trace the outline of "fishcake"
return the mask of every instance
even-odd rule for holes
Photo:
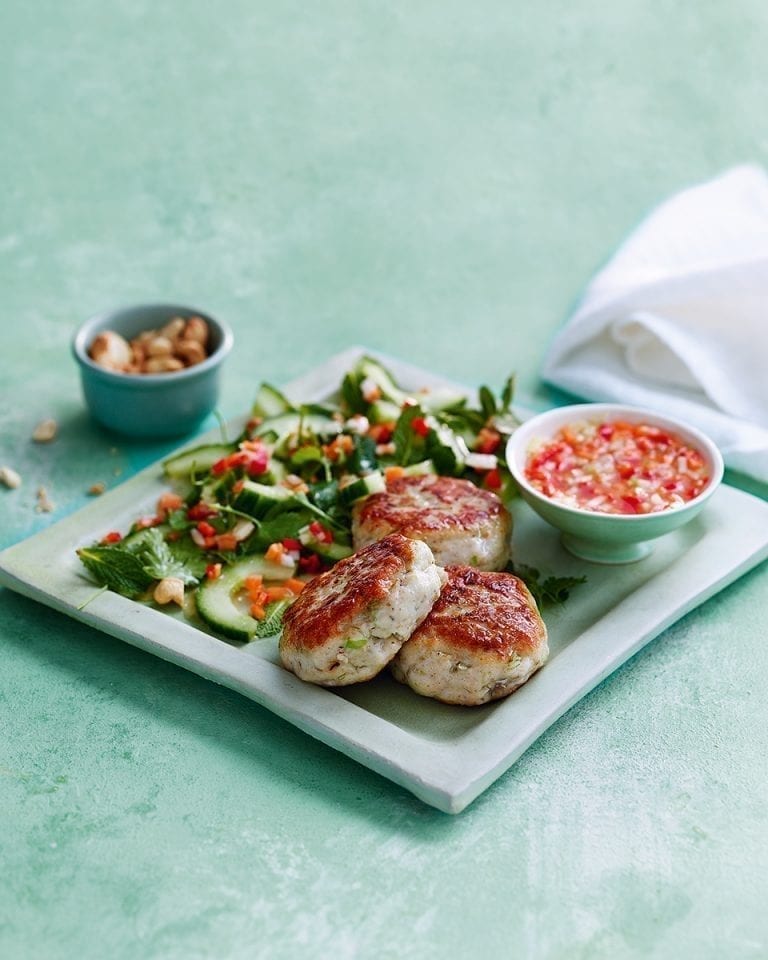
[[[353,543],[357,549],[396,531],[429,544],[438,565],[466,564],[481,570],[499,570],[508,563],[512,522],[509,513],[497,495],[490,491],[480,489],[465,479],[432,475],[401,477],[389,482],[385,492],[372,494],[354,506],[352,521]]]
[[[504,697],[513,692],[544,664],[549,653],[546,628],[532,596],[522,580],[511,574],[480,571],[469,566],[451,566],[446,569],[447,581],[430,613],[401,649],[392,663],[391,669],[396,678],[418,693],[450,704],[477,705]]]
[[[341,686],[371,679],[386,666],[430,610],[445,580],[445,573],[436,565],[431,551],[425,543],[392,534],[362,549],[311,581],[285,613],[279,649],[283,664],[303,680],[327,686]]]

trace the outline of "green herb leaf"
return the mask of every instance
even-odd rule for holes
[[[144,569],[142,562],[137,556],[116,546],[93,546],[79,549],[77,553],[81,561],[98,583],[117,593],[133,599],[147,590],[154,579]]]
[[[509,564],[507,569],[524,581],[539,606],[564,603],[570,595],[571,589],[586,582],[586,577],[562,577],[548,576],[542,579],[542,575],[538,569],[522,565]]]
[[[169,577],[180,579],[186,584],[196,584],[199,580],[183,560],[174,554],[158,528],[152,528],[137,550],[136,555],[142,565],[145,572],[154,580],[159,580]]]
[[[492,392],[487,386],[484,385],[479,388],[479,399],[482,413],[486,421],[497,413],[497,406],[495,398]]]
[[[501,396],[501,413],[506,413],[510,412],[512,400],[514,395],[515,383],[515,376],[513,373],[506,381],[503,388]]]
[[[346,412],[350,414],[359,413],[365,413],[367,409],[367,405],[363,397],[360,387],[360,377],[354,373],[348,373],[344,378],[341,385],[341,397],[342,405]]]
[[[412,427],[413,420],[424,415],[420,405],[414,404],[403,409],[396,423],[392,439],[395,445],[397,463],[402,466],[406,466],[413,462],[413,452],[416,445],[417,436]]]
[[[286,609],[287,609],[291,602],[287,600],[279,600],[271,603],[266,606],[265,611],[266,615],[264,619],[260,621],[255,632],[255,637],[259,639],[263,639],[279,633],[282,627],[282,619]]]
[[[366,645],[367,641],[366,637],[349,638],[344,644],[345,648],[352,649],[362,649]]]
[[[357,435],[353,437],[354,449],[347,462],[347,468],[350,472],[360,474],[366,474],[379,468],[378,459],[376,453],[376,442],[369,436],[361,436]]]

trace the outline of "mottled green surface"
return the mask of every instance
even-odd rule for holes
[[[179,2],[41,2],[0,7],[0,184],[0,288],[3,294],[0,456],[25,476],[21,491],[1,493],[0,547],[11,544],[85,503],[85,488],[99,479],[113,485],[170,448],[118,442],[89,425],[67,346],[75,324],[98,309],[166,297],[204,307],[230,321],[238,339],[221,402],[226,416],[242,410],[262,376],[284,381],[352,343],[362,342],[473,384],[519,371],[521,398],[542,405],[550,398],[536,383],[543,350],[589,276],[650,206],[673,191],[742,160],[767,161],[765,93],[768,16],[764,2],[491,2]],[[765,640],[768,575],[764,566],[684,619],[558,722],[499,782],[458,818],[447,818],[240,697],[5,591],[0,591],[0,953],[3,958],[267,958],[441,958],[489,956],[559,960],[670,958],[759,960],[768,956],[766,775],[768,647]],[[62,436],[48,448],[29,444],[30,429],[44,414],[58,417]],[[34,492],[44,483],[57,507],[53,516],[34,513]]]

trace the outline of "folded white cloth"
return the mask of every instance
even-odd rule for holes
[[[718,444],[729,467],[768,483],[768,177],[761,168],[746,165],[733,168],[712,181],[684,190],[661,205],[638,227],[589,286],[579,306],[550,347],[541,373],[545,381],[590,400],[627,402],[677,416],[702,429]]]

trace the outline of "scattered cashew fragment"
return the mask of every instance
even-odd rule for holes
[[[0,480],[7,488],[12,489],[18,488],[21,484],[21,477],[15,470],[8,466],[5,465],[0,468]]]
[[[32,441],[40,443],[46,443],[51,441],[56,437],[57,431],[57,422],[52,419],[46,419],[37,424],[32,434]]]
[[[112,331],[102,331],[94,340],[90,348],[90,355],[94,362],[103,367],[119,371],[128,366],[132,359],[132,352],[129,343],[120,335]]]
[[[54,505],[49,498],[46,488],[40,485],[36,493],[37,503],[35,508],[36,512],[43,513],[48,513],[54,511]]]
[[[100,496],[105,492],[106,488],[105,484],[102,482],[97,482],[90,486],[87,491],[88,495],[95,496]]]
[[[173,602],[182,607],[184,600],[184,584],[183,580],[173,577],[168,577],[159,581],[153,592],[154,600],[160,605],[166,605]]]

